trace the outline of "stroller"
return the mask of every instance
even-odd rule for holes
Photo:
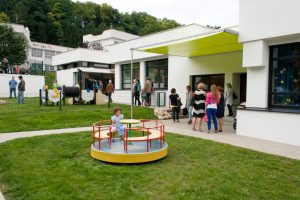
[[[240,109],[245,109],[246,107],[246,102],[243,102],[238,105],[233,105],[232,108],[234,116],[234,118],[233,129],[236,130],[237,124],[237,110]]]

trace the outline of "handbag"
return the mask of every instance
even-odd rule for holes
[[[183,114],[184,116],[188,115],[188,110],[185,106],[185,108],[183,108]]]
[[[203,121],[207,123],[208,121],[208,117],[206,113],[204,117],[203,116]]]

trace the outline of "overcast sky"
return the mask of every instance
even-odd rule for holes
[[[96,3],[105,3],[109,4],[121,12],[130,12],[135,11],[142,12],[146,12],[158,18],[165,18],[174,19],[180,23],[185,24],[197,23],[204,25],[219,25],[223,27],[238,25],[238,18],[239,0],[88,0]],[[87,0],[78,0],[82,2],[86,2]]]

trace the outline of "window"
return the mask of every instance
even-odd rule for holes
[[[168,89],[168,59],[164,59],[162,60],[149,61],[146,63],[147,69],[147,71],[146,76],[150,78],[152,82],[155,89]]]
[[[270,47],[270,64],[269,87],[269,106],[272,107],[295,108],[300,108],[300,43],[294,43],[290,44],[280,45]]]
[[[55,55],[55,51],[47,50],[45,50],[45,58],[53,58],[51,57]]]
[[[139,79],[140,77],[140,64],[138,63],[134,63],[133,66],[133,79],[131,79],[131,64],[126,64],[121,66],[122,70],[122,89],[131,89],[131,80],[135,79]]]
[[[211,75],[198,75],[192,76],[192,89],[194,92],[197,88],[197,84],[200,82],[203,82],[206,86],[206,91],[209,91],[210,89],[210,85],[215,84],[218,86],[223,86],[224,88],[225,75],[223,74],[215,74]]]
[[[31,53],[32,57],[38,57],[42,58],[43,56],[43,50],[41,49],[32,48],[31,52],[32,51]]]

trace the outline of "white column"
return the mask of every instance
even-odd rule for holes
[[[145,61],[141,61],[140,64],[140,81],[142,88],[143,86],[145,81],[146,75],[146,62]]]
[[[243,67],[247,67],[247,107],[268,108],[268,93],[269,67],[268,68],[269,62],[269,48],[266,42],[262,40],[257,41],[249,42],[243,44]]]
[[[115,66],[115,89],[117,89],[117,90],[122,88],[121,85],[121,77],[122,79],[121,75],[122,77],[121,70],[121,65],[117,64]]]

